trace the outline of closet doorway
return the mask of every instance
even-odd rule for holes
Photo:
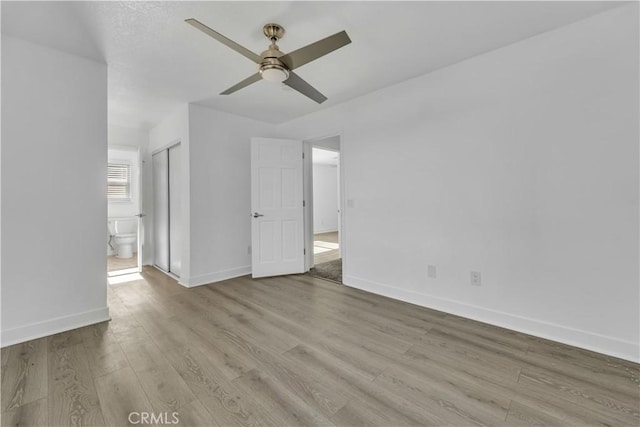
[[[153,207],[154,265],[161,270],[179,279],[181,272],[182,224],[181,211],[181,171],[182,161],[181,144],[177,143],[152,154],[153,192]]]

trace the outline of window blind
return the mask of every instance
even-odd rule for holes
[[[108,182],[107,197],[111,200],[130,200],[131,198],[130,188],[131,176],[131,168],[129,164],[117,163],[108,163]]]

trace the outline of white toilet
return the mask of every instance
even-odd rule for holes
[[[137,239],[137,220],[133,219],[116,219],[114,222],[114,229],[115,233],[114,240],[116,247],[116,258],[131,258],[133,254]]]

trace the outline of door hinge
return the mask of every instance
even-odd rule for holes
[[[302,154],[302,157],[304,160],[305,156],[304,151]]]
[[[303,254],[306,255],[306,249],[307,248],[303,249]]]
[[[304,199],[302,204],[304,208],[305,206],[306,208],[306,202]]]

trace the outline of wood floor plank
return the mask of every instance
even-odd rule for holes
[[[155,369],[166,366],[168,362],[158,347],[151,338],[148,338],[143,340],[135,342],[129,342],[121,344],[121,348],[125,354],[131,368],[136,372],[141,372],[146,370]]]
[[[153,413],[154,409],[145,394],[135,374],[131,368],[127,367],[110,373],[95,379],[95,386],[103,409],[104,419],[107,426],[113,426],[132,425],[128,418],[132,412],[144,412]],[[134,417],[134,422],[137,421]]]
[[[68,347],[80,344],[82,344],[82,335],[80,329],[75,329],[53,335],[48,337],[48,348],[50,352],[51,352]]]
[[[319,349],[334,356],[344,364],[350,366],[369,378],[373,378],[379,374],[389,364],[387,359],[372,352],[367,346],[363,346],[358,336],[354,343],[341,337],[337,337],[330,334],[324,333],[325,322],[319,332],[315,330],[312,331],[284,317],[274,314],[263,319],[279,330],[284,331],[293,336],[306,345]],[[245,302],[245,306],[259,305],[254,302]],[[397,354],[394,348],[393,353]],[[263,302],[259,298],[258,301]]]
[[[566,399],[567,396],[545,387],[536,387],[525,382],[518,383],[513,391],[513,401],[536,411],[536,413],[562,420],[562,425],[575,426],[614,426],[616,427],[627,426],[637,427],[638,422],[628,423],[622,423],[613,415],[597,412]],[[539,414],[538,418],[543,417]]]
[[[503,397],[492,395],[486,390],[472,385],[454,381],[446,382],[442,381],[426,380],[398,368],[392,367],[379,376],[374,383],[386,391],[401,396],[427,412],[442,418],[448,425],[475,425],[494,426],[503,425],[508,411],[510,400]]]
[[[57,426],[76,425],[99,426],[105,425],[101,406],[98,400],[85,348],[81,343],[70,346],[62,346],[54,351],[48,351],[48,413],[49,423]]]
[[[104,322],[99,324],[86,327],[80,329],[84,348],[85,348],[91,373],[95,378],[128,366],[128,362],[118,342],[110,328],[109,322]]]
[[[139,342],[122,344],[122,348],[147,397],[157,413],[168,413],[179,412],[197,398],[152,340]]]
[[[334,424],[320,412],[307,405],[297,396],[293,394],[279,381],[257,370],[253,370],[234,380],[233,384],[237,386],[247,394],[252,396],[266,411],[262,415],[268,414],[268,423],[271,425],[281,426],[285,425],[290,426],[333,426]]]
[[[40,427],[49,425],[48,418],[48,406],[47,399],[43,398],[23,405],[14,409],[1,414],[1,425],[4,427]]]
[[[297,339],[275,328],[270,328],[269,323],[264,321],[264,314],[256,311],[247,310],[246,307],[241,306],[215,292],[201,292],[197,295],[189,296],[196,298],[196,304],[202,304],[212,311],[206,313],[206,318],[214,322],[221,321],[228,326],[233,321],[235,325],[235,331],[242,335],[251,337],[265,347],[277,353],[283,352],[293,347],[299,343]]]
[[[533,344],[523,359],[528,363],[541,368],[552,367],[564,374],[582,381],[591,382],[594,386],[606,388],[615,393],[622,393],[637,399],[640,395],[640,367],[634,366],[614,358],[604,361],[600,359],[595,359],[589,355],[584,355],[573,352],[567,354]]]
[[[321,378],[298,364],[294,363],[280,355],[275,355],[264,349],[260,349],[245,342],[238,344],[243,346],[254,358],[259,370],[273,378],[277,378],[278,382],[305,403],[305,405],[323,414],[328,418],[347,403],[349,396],[326,378]]]
[[[173,425],[189,427],[205,426],[218,427],[226,427],[225,425],[219,424],[203,404],[199,400],[195,400],[190,403],[182,407],[176,414],[176,416],[179,422]]]
[[[567,421],[556,418],[542,411],[527,406],[512,400],[506,420],[509,425],[520,426],[535,426],[562,427],[568,425]]]
[[[445,346],[437,346],[430,342],[428,343],[424,342],[414,346],[403,355],[415,364],[419,364],[423,361],[431,361],[446,366],[450,369],[459,371],[469,375],[474,375],[480,378],[488,379],[503,382],[513,382],[517,381],[520,369],[515,363],[508,363],[502,364],[503,360],[496,360],[488,354],[484,353],[479,349],[460,348],[453,344],[449,343]]]
[[[549,395],[554,395],[583,407],[591,412],[595,418],[600,418],[595,414],[602,414],[606,420],[608,418],[622,425],[640,425],[640,400],[629,398],[622,394],[613,394],[604,389],[596,389],[589,385],[574,380],[569,377],[552,374],[543,371],[524,368],[517,383],[539,388]]]
[[[175,369],[188,385],[200,401],[208,410],[212,414],[212,418],[215,423],[225,426],[261,426],[267,424],[262,420],[261,409],[257,410],[254,402],[249,396],[244,396],[233,384],[228,381],[223,373],[219,371],[218,366],[210,361],[206,355],[194,347],[184,346],[165,351],[165,355]]]
[[[409,414],[405,413],[402,409],[398,410],[377,404],[373,404],[357,399],[353,399],[344,407],[339,410],[331,419],[338,426],[362,427],[375,426],[423,426],[427,425],[423,418],[413,419]],[[431,425],[446,425],[442,422]]]
[[[23,405],[46,397],[48,393],[48,384],[47,337],[4,348],[3,351],[6,355],[6,363],[3,369],[1,390],[2,412],[11,411]]]
[[[169,364],[160,368],[156,368],[135,373],[140,383],[156,413],[161,413],[184,412],[184,408],[197,399],[185,382]]]

